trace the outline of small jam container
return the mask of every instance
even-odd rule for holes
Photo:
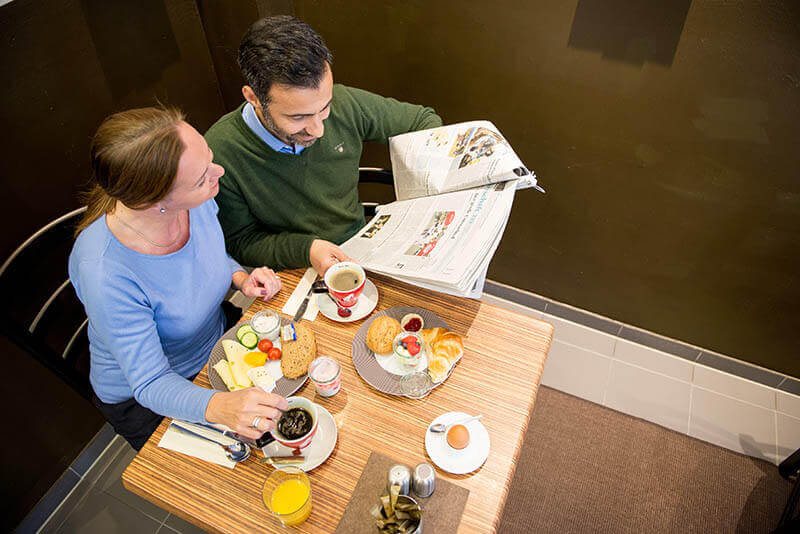
[[[278,339],[281,323],[280,316],[275,312],[271,310],[262,310],[253,315],[250,321],[251,328],[258,335],[259,339],[267,339],[274,341]]]
[[[387,480],[387,491],[390,491],[393,485],[397,485],[400,487],[399,492],[400,495],[409,495],[411,484],[411,471],[407,466],[400,464],[395,464],[389,470]]]
[[[308,370],[308,374],[315,386],[317,394],[323,397],[330,397],[338,393],[341,387],[341,366],[337,360],[326,356],[322,356],[313,360],[309,366]]]
[[[428,463],[424,462],[417,465],[414,469],[412,475],[412,488],[414,493],[421,498],[428,498],[433,494],[435,487],[435,469]]]
[[[396,358],[401,364],[410,369],[416,369],[420,362],[423,354],[424,344],[423,338],[418,333],[402,332],[395,337],[393,344],[393,351]],[[419,348],[415,355],[409,349],[411,343],[404,341],[410,338],[414,338],[413,344]]]

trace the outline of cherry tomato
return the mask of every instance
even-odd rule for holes
[[[257,347],[261,352],[265,352],[266,353],[273,347],[273,343],[268,339],[263,339],[258,342]]]
[[[277,347],[273,347],[268,350],[268,359],[271,360],[277,360],[281,358],[282,354],[281,350]]]

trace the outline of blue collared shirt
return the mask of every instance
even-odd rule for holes
[[[305,147],[293,145],[288,145],[280,140],[265,128],[256,114],[254,107],[248,101],[245,105],[242,111],[242,115],[243,119],[250,129],[266,144],[275,151],[290,154],[298,154],[302,152]]]

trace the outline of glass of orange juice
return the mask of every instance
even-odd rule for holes
[[[269,511],[285,525],[290,526],[301,524],[309,517],[312,507],[311,484],[305,472],[293,466],[288,466],[281,469],[277,469],[268,476],[263,487],[263,501]]]

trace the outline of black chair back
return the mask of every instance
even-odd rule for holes
[[[387,169],[372,167],[359,167],[359,185],[366,184],[371,184],[366,187],[359,188],[362,199],[361,203],[364,208],[365,216],[368,220],[374,216],[377,208],[380,204],[390,202],[394,197],[393,183],[394,184],[392,171]],[[384,202],[376,202],[379,197]],[[372,184],[377,184],[378,188],[372,187]],[[370,200],[363,200],[364,196]]]
[[[71,212],[51,222],[39,230],[15,250],[0,268],[0,298],[3,302],[0,323],[3,334],[55,373],[86,399],[91,399],[91,388],[89,382],[89,349],[86,314],[69,280],[67,267],[68,257],[74,242],[73,236],[76,225],[85,211],[85,207]]]

